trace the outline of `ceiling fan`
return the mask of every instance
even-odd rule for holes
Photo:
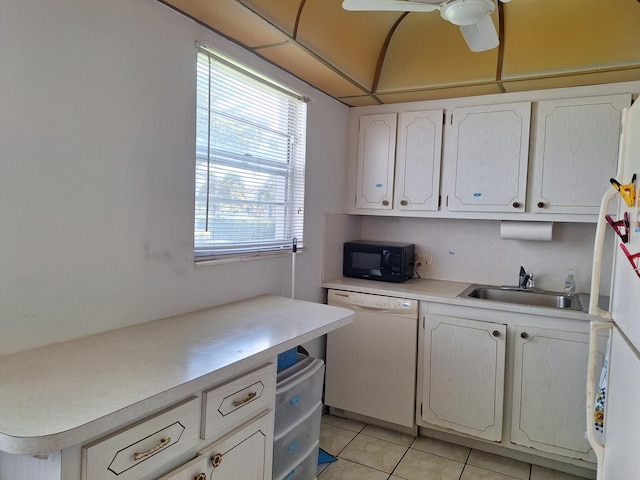
[[[343,0],[342,6],[345,10],[354,11],[390,11],[413,12],[428,12],[439,10],[442,18],[460,27],[463,36],[471,51],[478,52],[492,49],[500,45],[497,33],[490,15],[495,9],[496,5],[493,0],[362,0]],[[511,0],[499,0],[505,3]]]

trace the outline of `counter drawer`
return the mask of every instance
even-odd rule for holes
[[[275,364],[270,363],[208,390],[203,393],[202,422],[200,435],[202,439],[211,439],[218,438],[262,412],[273,408],[275,400],[275,388],[276,368]]]
[[[139,480],[169,464],[179,456],[195,448],[198,440],[198,431],[199,407],[198,396],[190,398],[153,416],[99,440],[82,448],[82,480],[99,480],[116,477],[120,480]]]

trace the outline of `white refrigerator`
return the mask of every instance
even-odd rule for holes
[[[640,250],[640,220],[638,213],[640,202],[640,182],[636,182],[634,174],[640,179],[640,100],[624,111],[622,128],[619,163],[617,177],[603,198],[596,236],[594,252],[590,307],[590,313],[602,319],[591,323],[591,352],[589,364],[589,380],[587,388],[587,430],[589,439],[598,459],[597,480],[640,480]],[[615,248],[609,311],[601,310],[598,306],[601,261],[603,248]],[[610,328],[609,358],[602,372],[596,370],[596,347],[598,333]],[[604,243],[606,229],[613,229],[615,245]],[[616,212],[607,216],[610,207],[619,204]]]

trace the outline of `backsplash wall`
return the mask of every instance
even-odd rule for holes
[[[500,222],[483,220],[427,219],[363,216],[362,221],[361,239],[415,243],[417,252],[433,255],[431,271],[424,278],[499,285],[516,285],[520,266],[535,274],[536,286],[552,290],[562,290],[568,268],[574,268],[578,292],[588,292],[590,288],[593,244],[596,228],[595,224],[554,223],[553,228],[553,241],[538,241],[506,240],[500,238]],[[601,292],[609,292],[610,284],[612,251],[607,249],[603,262]],[[611,237],[606,240],[611,245]]]

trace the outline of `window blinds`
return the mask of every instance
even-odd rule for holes
[[[258,74],[247,70],[207,49],[199,48],[197,60],[197,100],[194,249],[196,260],[206,260],[228,255],[243,256],[291,248],[293,237],[297,238],[298,246],[303,247],[306,109],[306,99],[298,96],[275,84],[271,84]]]

